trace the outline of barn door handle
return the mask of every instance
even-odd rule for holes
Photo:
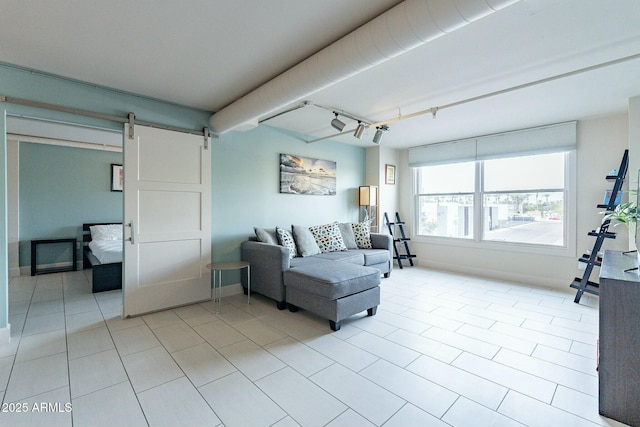
[[[126,240],[130,241],[133,246],[135,244],[134,239],[135,230],[134,227],[134,221],[132,219],[126,226],[131,227],[130,238],[126,239]]]

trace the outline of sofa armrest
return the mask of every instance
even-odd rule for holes
[[[386,249],[393,253],[393,237],[387,234],[377,233],[370,233],[372,245],[373,248],[378,249]]]
[[[282,272],[288,270],[290,266],[289,249],[282,246],[254,241],[244,241],[241,245],[241,259],[250,263],[251,275],[251,289],[257,292],[279,301],[285,301],[284,285],[282,279]],[[246,278],[243,274],[242,281],[242,287],[247,288]]]

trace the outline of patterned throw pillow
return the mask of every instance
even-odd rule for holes
[[[371,249],[372,247],[370,232],[370,226],[368,222],[362,222],[364,223],[352,224],[352,226],[355,236],[357,246],[361,249]]]
[[[344,251],[347,249],[345,245],[337,222],[334,223],[309,227],[309,229],[313,235],[322,253],[327,252]]]
[[[275,228],[280,245],[285,247],[289,249],[290,255],[289,254],[290,259],[294,258],[297,254],[297,250],[296,246],[295,241],[292,234],[289,230],[279,228]]]

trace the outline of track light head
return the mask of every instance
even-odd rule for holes
[[[358,138],[356,139],[361,139],[363,135],[365,129],[365,125],[360,121],[358,121],[358,125],[354,133],[354,137]]]
[[[380,127],[376,127],[376,131],[373,138],[373,143],[379,145],[381,141],[383,135],[383,131]]]
[[[338,119],[338,113],[334,112],[335,116],[335,117],[331,122],[331,126],[340,132],[342,132],[346,125],[345,123]]]

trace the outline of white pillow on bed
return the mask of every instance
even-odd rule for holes
[[[123,228],[122,224],[109,224],[107,225],[101,225],[89,226],[92,240],[123,240]]]

